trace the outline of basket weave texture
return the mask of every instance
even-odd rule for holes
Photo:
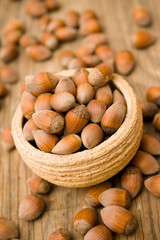
[[[12,122],[12,133],[15,143],[17,149],[22,158],[25,162],[36,174],[54,184],[67,187],[86,187],[98,184],[112,177],[124,168],[128,164],[135,154],[140,144],[143,128],[142,113],[135,93],[127,81],[119,75],[115,74],[114,75],[112,80],[114,84],[123,94],[127,103],[127,113],[124,121],[118,130],[107,140],[92,149],[67,155],[59,155],[42,152],[34,147],[27,141],[25,139],[22,131],[23,117],[20,105],[18,107],[14,115]],[[75,70],[69,70],[58,73],[59,75],[71,77],[75,72]]]

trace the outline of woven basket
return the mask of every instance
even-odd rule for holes
[[[54,184],[67,187],[85,187],[95,185],[109,179],[120,171],[128,164],[135,154],[140,144],[143,126],[141,110],[136,96],[133,90],[127,81],[118,75],[114,73],[113,80],[114,85],[123,93],[127,103],[127,114],[124,121],[116,133],[115,133],[107,140],[92,149],[68,155],[59,155],[42,152],[31,145],[23,136],[22,129],[23,117],[20,105],[18,107],[12,121],[12,132],[16,147],[22,158],[29,167],[39,176]],[[57,74],[71,77],[75,72],[75,70],[70,70],[66,71],[63,71]]]

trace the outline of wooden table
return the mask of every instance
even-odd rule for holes
[[[85,189],[73,189],[54,186],[52,192],[48,195],[43,197],[47,204],[47,209],[41,218],[31,222],[23,221],[18,219],[18,210],[19,204],[24,197],[30,192],[26,184],[26,180],[33,175],[32,171],[26,166],[19,156],[16,150],[9,153],[0,145],[0,216],[6,217],[16,222],[19,226],[21,240],[46,240],[49,235],[56,229],[60,227],[66,227],[72,232],[73,239],[80,240],[84,238],[73,230],[73,217],[77,211],[86,206],[84,198]],[[152,46],[145,50],[136,50],[131,46],[130,37],[131,33],[138,28],[132,18],[132,10],[137,6],[141,5],[146,7],[151,11],[153,18],[153,24],[149,29],[158,36],[160,24],[160,1],[156,0],[83,0],[78,1],[74,0],[58,0],[62,6],[60,10],[51,14],[55,17],[64,17],[65,12],[69,9],[74,9],[80,12],[86,9],[91,9],[95,10],[99,17],[109,43],[111,47],[117,51],[126,49],[132,51],[136,60],[136,67],[132,74],[128,75],[128,80],[135,90],[140,100],[144,100],[146,90],[150,85],[160,85],[160,42],[159,40]],[[19,73],[19,79],[18,83],[9,87],[10,91],[9,96],[2,101],[2,108],[0,112],[0,122],[1,130],[6,127],[10,127],[11,120],[15,110],[19,102],[21,93],[21,86],[24,80],[25,74],[34,74],[43,71],[57,71],[61,69],[56,57],[58,53],[61,49],[76,49],[80,44],[80,39],[72,43],[65,44],[54,53],[51,60],[41,63],[36,63],[30,60],[22,50],[19,58],[11,64]],[[138,223],[137,230],[128,237],[115,235],[114,239],[119,240],[160,240],[160,199],[152,195],[143,187],[141,194],[132,202],[131,211],[136,215]],[[14,1],[8,0],[0,0],[0,29],[2,29],[5,23],[12,19],[21,19],[25,24],[27,31],[38,34],[38,21],[32,19],[25,14],[25,6],[29,0]],[[160,139],[159,133],[156,133],[151,123],[145,126],[145,132],[150,133]],[[113,179],[114,186],[119,186],[119,177],[118,176]]]

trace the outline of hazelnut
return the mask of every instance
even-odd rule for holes
[[[55,146],[54,148],[53,146],[52,153],[57,154],[65,155],[67,154],[71,154],[77,151],[81,148],[82,144],[81,138],[77,135],[75,134],[72,134],[68,135],[61,139]]]
[[[142,183],[143,181],[141,171],[136,167],[128,167],[124,172],[121,178],[121,185],[123,189],[127,190],[130,194],[132,198],[132,199],[136,197],[136,196],[140,191],[142,187]]]
[[[139,150],[134,157],[131,162],[132,165],[139,168],[142,173],[142,174],[147,175],[153,174],[157,172],[159,169],[159,165],[156,159],[151,155],[150,154],[143,151]]]
[[[76,230],[77,231],[82,234],[86,234],[96,223],[97,219],[97,217],[95,209],[91,208],[85,208],[81,210],[76,214],[76,215],[74,219],[74,227]]]
[[[40,176],[34,176],[36,177],[32,177],[27,180],[28,187],[29,187],[31,191],[39,194],[47,194],[50,190],[51,188],[51,184],[45,180],[39,177]]]
[[[137,223],[136,224],[136,219],[132,213],[126,209],[122,207],[118,206],[111,205],[102,209],[100,213],[104,223],[105,223],[106,226],[114,232],[118,233],[119,234],[123,234],[128,235],[135,231]]]
[[[20,204],[19,209],[19,218],[28,221],[33,220],[39,217],[43,212],[45,208],[45,202],[41,199],[38,197],[34,195],[29,195],[23,199]]]

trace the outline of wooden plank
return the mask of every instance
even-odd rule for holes
[[[56,229],[60,227],[66,227],[71,231],[73,239],[80,240],[84,238],[73,229],[73,220],[76,212],[83,207],[87,206],[84,199],[85,189],[73,189],[54,186],[50,194],[42,197],[45,201],[47,206],[45,212],[41,218],[31,222],[23,221],[18,219],[18,207],[20,202],[26,195],[30,193],[26,183],[27,178],[35,174],[26,166],[20,158],[16,150],[9,153],[0,145],[0,216],[7,217],[15,221],[19,226],[21,240],[44,240]],[[86,9],[93,9],[97,13],[99,17],[110,46],[117,51],[125,49],[132,51],[136,60],[136,66],[134,71],[129,75],[128,80],[135,90],[140,100],[144,100],[147,87],[153,85],[159,85],[160,73],[159,67],[160,57],[159,53],[160,49],[160,42],[158,41],[152,46],[145,50],[137,50],[132,47],[130,40],[130,36],[135,29],[139,29],[132,19],[132,11],[134,7],[142,5],[146,7],[151,11],[153,18],[153,24],[149,29],[159,37],[160,15],[160,4],[159,0],[120,0],[98,0],[83,0],[79,1],[71,0],[59,0],[61,7],[60,11],[52,12],[50,16],[64,18],[66,11],[70,9],[74,9],[80,12]],[[81,41],[80,39],[70,43],[64,44],[54,52],[52,59],[42,63],[36,63],[32,61],[25,55],[24,50],[21,50],[20,57],[11,64],[19,72],[19,82],[13,86],[8,86],[10,93],[8,97],[2,100],[2,108],[0,112],[0,130],[9,126],[16,107],[20,99],[22,83],[26,74],[34,74],[42,71],[60,71],[61,69],[57,59],[58,52],[63,49],[71,49],[75,50],[80,45]],[[115,235],[114,239],[119,240],[160,240],[159,206],[160,200],[156,197],[148,193],[144,187],[140,195],[132,202],[131,211],[137,216],[138,226],[136,232],[127,237]],[[39,35],[38,22],[36,19],[32,19],[25,14],[25,7],[29,0],[17,1],[3,0],[0,4],[0,29],[2,29],[5,23],[12,19],[20,19],[25,23],[26,31]],[[151,124],[145,124],[144,132],[151,133],[160,139],[160,135],[155,130]],[[114,186],[120,186],[120,174],[113,179]]]

